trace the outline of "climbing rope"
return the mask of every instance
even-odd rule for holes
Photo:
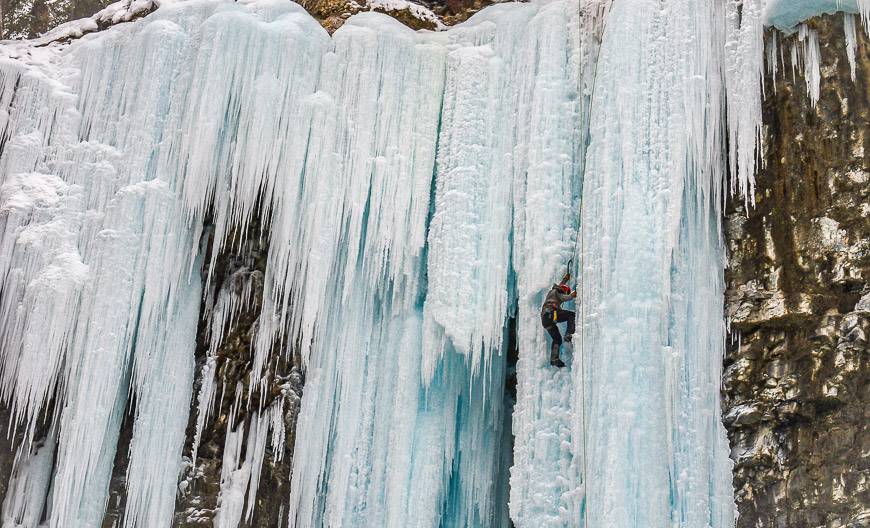
[[[580,329],[580,345],[581,397],[582,441],[583,470],[582,483],[583,499],[584,503],[583,508],[583,527],[587,528],[587,513],[588,509],[587,484],[588,477],[587,466],[587,443],[586,388],[587,382],[585,364],[585,352],[584,348],[586,323],[586,303],[583,298],[583,294],[585,287],[582,280],[578,280],[578,297],[580,301],[581,322]],[[578,277],[580,277],[583,271],[584,252],[584,226],[582,223],[578,232],[578,238],[580,246],[580,266],[578,272]]]

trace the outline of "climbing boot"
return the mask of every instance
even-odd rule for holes
[[[565,365],[560,358],[560,347],[554,343],[551,350],[550,364],[555,367],[560,368],[565,367]]]
[[[572,343],[573,335],[574,334],[567,334],[564,338],[565,341],[570,343],[571,341]]]

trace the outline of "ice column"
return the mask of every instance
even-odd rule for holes
[[[290,520],[298,526],[395,526],[430,525],[438,516],[442,495],[438,492],[453,438],[442,426],[453,427],[457,421],[442,421],[456,407],[427,403],[420,372],[422,263],[443,78],[444,49],[421,40],[415,33],[386,17],[364,14],[353,19],[334,35],[335,53],[325,56],[310,139],[299,203],[285,205],[279,216],[279,233],[287,233],[287,243],[272,246],[278,272],[288,270],[282,291],[294,296],[289,305],[306,344],[313,339],[296,443],[307,455],[297,458],[291,485]],[[416,463],[419,450],[427,453],[425,464]]]
[[[586,443],[582,467],[586,474],[585,526],[644,526],[729,527],[733,522],[730,461],[719,409],[719,388],[724,337],[721,270],[723,263],[719,224],[723,159],[722,116],[722,52],[724,45],[724,12],[715,4],[675,1],[615,2],[608,18],[596,76],[583,195],[582,232],[583,237],[581,310],[583,369],[574,369],[575,405],[585,401]]]
[[[541,327],[540,310],[545,293],[566,272],[577,242],[585,133],[598,33],[604,3],[589,2],[580,10],[572,3],[553,3],[542,9],[529,24],[526,45],[516,51],[515,68],[517,123],[515,156],[512,264],[516,291],[517,342],[520,350],[517,366],[517,401],[513,415],[514,459],[510,481],[510,516],[518,526],[576,526],[582,497],[579,493],[581,475],[575,460],[572,438],[580,416],[572,401],[573,380],[569,369],[558,370],[549,365],[550,339]],[[572,365],[572,346],[566,343],[562,349],[565,363]],[[576,368],[576,354],[571,368]]]

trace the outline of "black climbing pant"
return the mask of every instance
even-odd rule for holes
[[[557,323],[563,322],[567,322],[567,334],[572,335],[575,331],[575,325],[576,315],[573,311],[558,309],[555,313],[555,318],[553,312],[543,312],[541,316],[542,325],[552,337],[554,348],[561,345],[563,341]]]

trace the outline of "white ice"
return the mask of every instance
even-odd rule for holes
[[[615,3],[608,17],[595,82],[586,170],[583,185],[581,274],[583,285],[581,312],[583,369],[574,369],[576,403],[585,403],[585,520],[587,526],[730,526],[734,518],[726,435],[721,423],[718,392],[723,350],[722,275],[708,270],[721,269],[724,261],[719,228],[724,163],[722,57],[724,46],[724,12],[716,5],[677,0],[662,5],[658,2]]]

